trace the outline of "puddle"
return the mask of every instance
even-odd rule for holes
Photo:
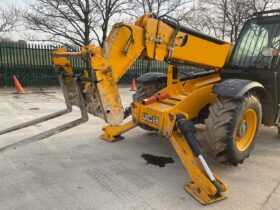
[[[28,110],[40,110],[40,108],[34,107],[35,108],[31,108]]]
[[[150,164],[161,167],[165,167],[166,164],[174,163],[174,162],[173,158],[169,157],[153,156],[155,155],[146,154],[142,154],[141,157],[145,159],[147,162],[147,164]]]

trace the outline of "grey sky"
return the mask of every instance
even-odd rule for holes
[[[4,8],[7,7],[15,6],[17,8],[22,9],[26,6],[28,2],[32,1],[34,0],[0,0],[0,7]],[[4,34],[3,37],[6,37],[16,41],[21,39],[25,39],[25,30],[21,27],[19,26],[16,31],[11,32],[7,33]]]
[[[24,0],[0,0],[0,6],[3,7],[9,6],[12,5],[23,7],[26,5],[26,1]]]

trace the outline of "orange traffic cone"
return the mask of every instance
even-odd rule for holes
[[[17,79],[15,75],[13,75],[13,79],[16,90],[16,93],[20,94],[24,94],[25,92],[23,88]]]
[[[134,78],[132,81],[132,84],[131,91],[136,91],[136,83]]]

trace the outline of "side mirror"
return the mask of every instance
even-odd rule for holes
[[[279,50],[274,48],[267,47],[263,47],[261,54],[262,52],[262,56],[267,57],[274,57],[279,55]]]

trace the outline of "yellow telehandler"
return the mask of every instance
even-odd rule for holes
[[[263,27],[266,23],[271,23],[270,17],[259,15],[246,23],[241,33],[241,37],[231,53],[233,46],[229,43],[198,32],[183,26],[176,20],[170,17],[157,17],[152,14],[145,14],[137,20],[134,24],[118,23],[114,25],[103,48],[92,45],[82,47],[81,52],[67,52],[65,48],[57,48],[52,55],[52,60],[64,95],[67,108],[59,112],[10,128],[0,131],[0,135],[60,116],[71,112],[73,105],[80,107],[82,117],[74,121],[0,149],[1,152],[40,140],[88,121],[88,113],[105,120],[109,125],[103,128],[101,139],[111,142],[121,139],[123,133],[138,126],[146,130],[157,131],[163,136],[169,139],[192,180],[185,187],[186,191],[202,204],[208,204],[226,198],[224,194],[228,186],[210,170],[203,156],[203,151],[220,162],[236,165],[243,162],[253,148],[254,140],[262,119],[262,107],[264,100],[260,100],[265,94],[263,85],[259,82],[231,76],[233,68],[237,68],[233,62],[241,60],[244,52],[248,55],[251,51],[245,52],[246,41],[254,36],[260,37],[260,34],[254,33],[247,35],[248,31],[253,31],[256,26]],[[130,107],[123,108],[117,84],[120,79],[128,70],[131,65],[139,58],[150,60],[163,61],[168,63],[167,74],[150,72],[141,76],[137,79],[139,84]],[[252,49],[259,49],[253,58],[259,64],[273,52],[272,56],[279,55],[279,51],[269,45],[259,46],[259,42],[264,40],[258,39]],[[83,74],[74,74],[70,61],[71,56],[83,59],[86,65]],[[198,141],[196,137],[196,129],[194,125],[198,123],[206,123],[205,139]],[[205,71],[189,72],[180,72],[180,66],[187,64],[202,67]],[[226,62],[228,73],[224,75],[220,72]],[[128,116],[132,116],[128,122],[121,124]]]

